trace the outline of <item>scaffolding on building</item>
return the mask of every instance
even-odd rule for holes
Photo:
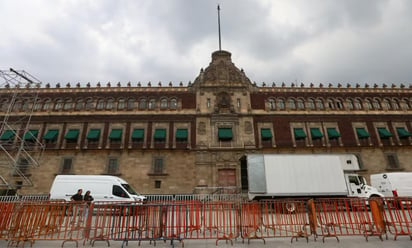
[[[40,165],[40,159],[43,153],[45,146],[37,136],[30,129],[31,122],[34,110],[38,101],[38,89],[41,85],[40,81],[25,71],[17,71],[11,68],[8,70],[0,70],[0,101],[0,110],[2,114],[0,121],[0,169],[2,172],[0,183],[0,189],[8,191],[20,189],[22,187],[33,186],[30,176],[30,171]]]

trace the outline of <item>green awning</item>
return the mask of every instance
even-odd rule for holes
[[[370,137],[369,133],[363,128],[356,128],[356,132],[359,139],[365,139]]]
[[[336,129],[334,128],[327,128],[327,132],[329,140],[330,139],[337,139],[341,136],[340,135]]]
[[[122,136],[122,129],[112,129],[110,134],[109,137],[110,140],[121,140]]]
[[[76,140],[78,139],[79,131],[78,129],[70,129],[65,136],[65,139],[68,140]]]
[[[303,129],[301,128],[294,128],[294,132],[295,140],[301,140],[306,138],[306,135]]]
[[[378,128],[378,132],[381,139],[387,139],[393,136],[392,135],[386,128]]]
[[[166,129],[156,129],[154,135],[154,139],[157,140],[165,140],[166,138]]]
[[[11,130],[7,130],[1,135],[0,140],[5,141],[7,141],[13,139],[15,135],[15,131]]]
[[[33,141],[37,138],[38,134],[38,130],[28,130],[30,131],[26,132],[23,138],[23,140],[28,141]]]
[[[272,135],[271,130],[266,128],[262,128],[261,131],[261,136],[262,140],[268,140],[272,139]]]
[[[144,129],[134,129],[132,133],[132,137],[131,135],[132,140],[143,140],[144,136]]]
[[[56,141],[57,139],[57,138],[59,131],[57,130],[49,130],[43,138],[44,139],[48,141]]]
[[[188,134],[188,130],[186,129],[177,129],[176,132],[176,139],[179,140],[187,140]]]
[[[311,136],[313,141],[314,140],[320,139],[324,136],[323,135],[319,129],[320,128],[310,128]]]
[[[230,128],[219,128],[218,133],[218,138],[222,140],[231,140],[233,136],[232,131],[232,129]]]
[[[100,134],[100,129],[90,129],[88,134],[86,138],[89,140],[95,141],[99,140]]]
[[[406,130],[405,128],[396,128],[399,138],[407,138],[411,136],[411,133]]]

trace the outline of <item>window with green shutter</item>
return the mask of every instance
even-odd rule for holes
[[[144,129],[134,129],[132,133],[132,137],[131,137],[133,142],[143,142],[144,138]]]
[[[330,140],[333,139],[338,139],[340,136],[339,132],[335,129],[337,128],[327,128],[327,131],[328,137]]]
[[[397,132],[398,135],[400,139],[406,139],[410,137],[411,137],[411,133],[406,130],[406,129],[402,127],[400,128],[396,128]]]
[[[305,132],[304,132],[303,128],[294,128],[293,131],[294,129],[294,134],[295,140],[303,140],[307,137]]]
[[[358,137],[358,139],[366,139],[370,137],[369,133],[363,128],[356,128],[356,132]]]
[[[267,128],[262,128],[261,131],[261,139],[264,141],[271,140],[272,138],[272,136],[271,129]]]
[[[219,128],[218,131],[218,139],[221,141],[231,141],[233,137],[232,129],[230,128]]]
[[[188,130],[186,129],[177,129],[176,132],[176,141],[180,142],[184,142],[187,141],[188,137]]]
[[[393,136],[392,135],[386,128],[378,128],[379,137],[382,139],[388,139]]]
[[[320,130],[319,128],[310,128],[310,129],[312,140],[317,140],[322,139],[323,135]]]
[[[166,140],[166,129],[156,129],[154,135],[154,140],[157,142],[165,142]]]

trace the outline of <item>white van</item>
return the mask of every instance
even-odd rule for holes
[[[386,197],[412,197],[412,172],[395,172],[391,173],[372,174],[370,178],[371,178],[371,185],[374,187]]]
[[[133,189],[126,181],[116,176],[102,175],[57,175],[55,178],[50,190],[50,199],[53,200],[63,199],[70,202],[71,195],[75,195],[79,188],[83,190],[83,194],[90,189],[91,195],[94,199],[94,201],[125,201],[142,202],[146,201],[146,197],[138,194]]]

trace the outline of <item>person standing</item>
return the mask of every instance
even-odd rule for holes
[[[73,195],[72,195],[70,199],[73,201],[83,201],[82,190],[83,189],[78,189],[77,193]]]
[[[83,201],[86,202],[87,205],[84,210],[84,219],[86,220],[88,216],[89,208],[90,210],[91,202],[95,199],[91,196],[90,192],[91,193],[89,189],[85,194],[83,198]]]

